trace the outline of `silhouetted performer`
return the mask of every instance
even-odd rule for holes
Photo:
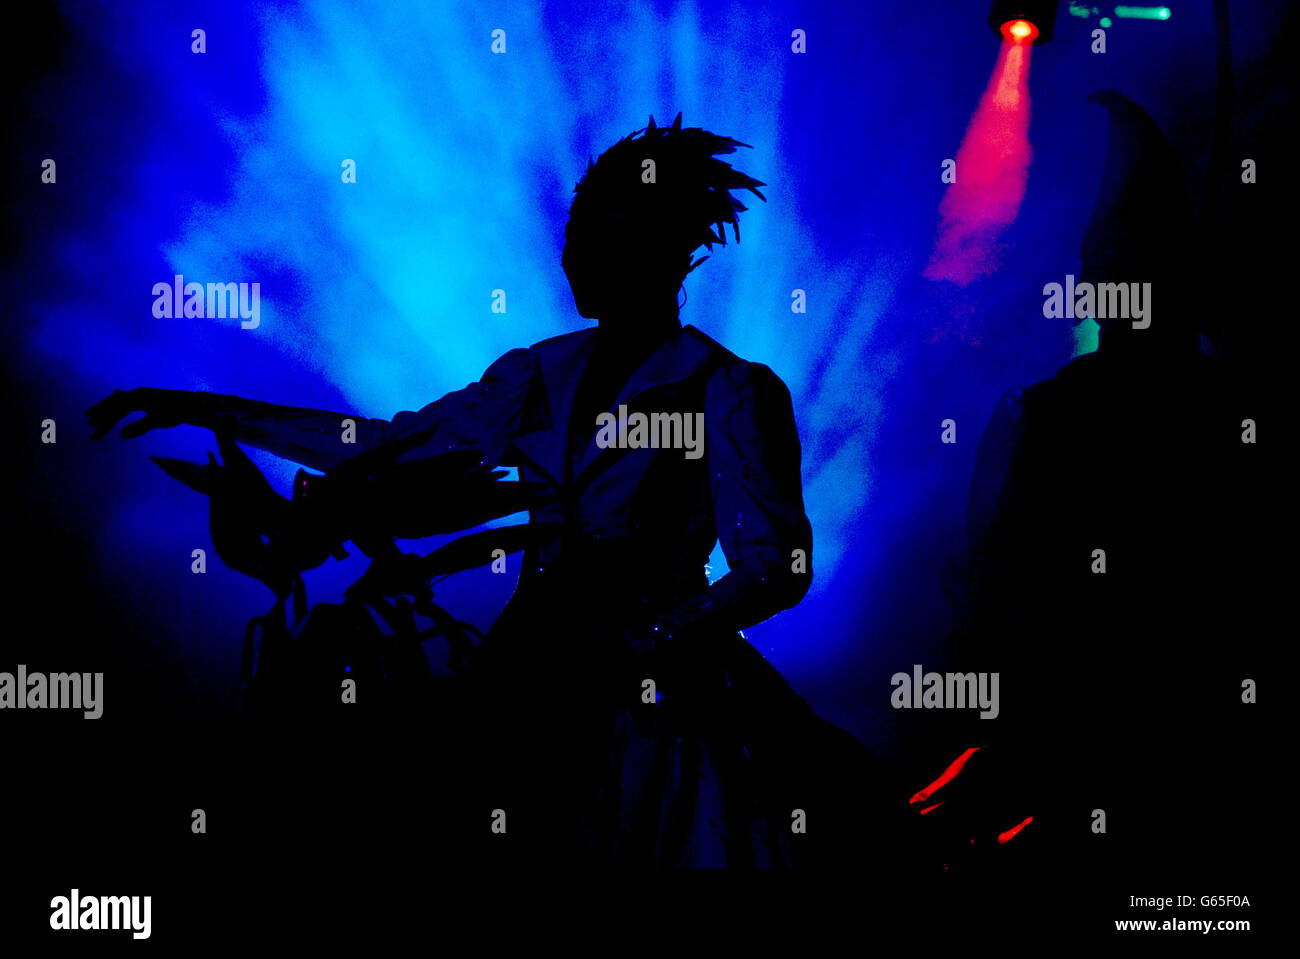
[[[1083,242],[1079,282],[1152,283],[1149,328],[1137,328],[1129,317],[1102,317],[1098,350],[1076,358],[1051,379],[1003,396],[980,442],[970,495],[969,529],[976,575],[968,658],[1001,673],[1002,715],[989,736],[1002,743],[1016,815],[1037,814],[1035,833],[1082,844],[1093,838],[1094,808],[1106,811],[1108,831],[1126,851],[1172,842],[1188,852],[1235,829],[1197,826],[1233,788],[1231,771],[1219,765],[1242,747],[1242,680],[1251,675],[1253,526],[1248,480],[1254,447],[1243,443],[1243,420],[1255,414],[1198,335],[1209,319],[1198,305],[1198,285],[1234,281],[1196,270],[1195,223],[1181,167],[1170,145],[1145,110],[1108,90],[1091,97],[1110,111],[1110,143],[1099,198]]]
[[[847,847],[856,835],[888,829],[865,803],[849,811],[848,780],[862,781],[870,757],[849,736],[821,722],[738,632],[798,603],[811,584],[811,532],[802,501],[799,444],[788,390],[768,367],[742,360],[678,317],[677,295],[700,247],[720,243],[744,206],[731,192],[764,185],[717,158],[743,143],[681,125],[650,126],[605,151],[579,181],[567,226],[563,263],[579,312],[600,325],[509,352],[490,365],[480,381],[391,421],[358,418],[358,445],[340,443],[342,413],[270,406],[229,396],[146,390],[114,395],[93,413],[101,434],[131,409],[147,413],[122,436],[178,423],[225,428],[238,440],[326,472],[357,452],[433,426],[437,431],[407,458],[464,447],[481,451],[488,462],[518,467],[521,480],[546,484],[557,498],[530,518],[563,529],[553,543],[525,552],[519,586],[469,669],[481,755],[483,800],[506,811],[510,831],[580,859],[695,866],[778,865],[792,861],[798,808],[813,820],[825,843]],[[629,414],[668,414],[685,425],[703,413],[702,456],[677,448],[600,447],[596,417],[625,408]],[[730,570],[710,586],[703,568],[719,540]]]

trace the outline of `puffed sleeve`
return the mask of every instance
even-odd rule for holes
[[[391,421],[370,420],[369,441],[371,445],[406,436],[415,431],[433,429],[430,445],[443,448],[452,445],[480,450],[490,462],[509,465],[507,451],[510,438],[524,432],[544,427],[548,412],[542,390],[539,368],[534,353],[527,349],[515,349],[505,354],[491,365],[480,380],[460,390],[449,393],[419,410],[399,412]],[[416,456],[423,447],[418,447],[409,455]]]
[[[782,381],[765,365],[741,362],[723,365],[710,379],[706,393],[705,440],[712,489],[715,525],[730,571],[699,597],[675,611],[671,618],[679,629],[707,620],[731,631],[746,628],[798,603],[810,588],[812,573],[812,532],[803,505],[800,470],[800,446],[789,392]]]

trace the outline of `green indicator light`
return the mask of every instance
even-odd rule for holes
[[[1172,14],[1168,7],[1153,7],[1115,6],[1114,15],[1121,18],[1128,18],[1158,20],[1168,20]]]
[[[1100,325],[1093,319],[1089,318],[1081,320],[1073,329],[1073,337],[1072,358],[1097,351],[1099,344]]]
[[[1113,21],[1108,17],[1102,17],[1099,22],[1100,26],[1104,28],[1111,28]]]

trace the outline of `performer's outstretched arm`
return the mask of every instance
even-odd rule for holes
[[[86,411],[97,440],[129,413],[142,410],[146,416],[122,428],[122,438],[132,438],[154,429],[186,424],[228,432],[235,440],[324,472],[362,451],[415,430],[434,429],[429,443],[444,447],[452,445],[480,448],[491,461],[501,461],[506,437],[519,423],[537,363],[529,350],[512,350],[493,363],[478,382],[453,392],[415,412],[401,411],[391,420],[362,417],[355,414],[278,405],[221,394],[143,388],[116,392]]]

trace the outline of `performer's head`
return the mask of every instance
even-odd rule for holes
[[[686,275],[708,256],[691,259],[697,248],[725,242],[725,224],[730,223],[739,241],[737,213],[747,207],[729,191],[747,189],[765,200],[757,188],[765,185],[716,158],[746,144],[696,128],[682,129],[680,113],[671,128],[656,127],[652,116],[646,129],[625,137],[590,163],[576,187],[567,225],[563,264],[580,315],[615,324],[669,319],[676,323],[677,295]]]

